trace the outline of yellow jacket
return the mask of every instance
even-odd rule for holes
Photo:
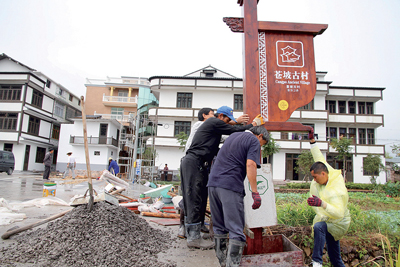
[[[333,168],[327,163],[320,150],[314,143],[311,147],[311,152],[315,162],[319,161],[324,163],[327,167],[329,172],[328,181],[326,185],[321,185],[314,181],[312,181],[310,188],[310,196],[314,195],[319,197],[324,202],[327,204],[326,209],[322,207],[313,207],[316,215],[313,221],[313,225],[318,222],[325,221],[327,225],[328,232],[334,237],[336,241],[342,238],[347,233],[351,220],[349,211],[347,207],[348,201],[348,194],[341,171]]]

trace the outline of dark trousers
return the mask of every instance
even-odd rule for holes
[[[52,167],[48,166],[45,165],[45,169],[43,175],[43,179],[47,179],[45,180],[49,179],[50,172],[50,168]]]
[[[208,172],[200,160],[193,156],[188,154],[181,160],[181,180],[182,190],[184,205],[184,210],[186,218],[186,224],[194,224],[201,223],[204,219],[207,204],[208,192],[206,186],[208,182]]]
[[[213,230],[215,234],[219,234],[221,235],[229,233],[229,239],[234,239],[239,241],[246,242],[246,238],[243,232],[245,224],[244,211],[244,200],[243,202],[244,195],[233,191],[222,188],[216,187],[208,187],[209,192],[210,206],[213,224]]]
[[[334,238],[328,231],[326,222],[318,222],[314,224],[314,247],[312,256],[312,260],[318,262],[322,264],[322,259],[324,246],[326,242],[329,258],[333,266],[338,267],[344,267],[340,252],[340,242],[335,240]]]

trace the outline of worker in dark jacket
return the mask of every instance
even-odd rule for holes
[[[43,163],[45,167],[45,169],[43,175],[43,179],[45,180],[49,180],[50,170],[51,166],[52,158],[51,156],[54,151],[54,149],[52,148],[50,148],[48,153],[46,153],[44,159],[43,158]]]
[[[203,240],[200,235],[201,222],[206,210],[207,200],[208,195],[206,186],[208,181],[208,173],[207,169],[213,159],[216,155],[219,149],[220,140],[222,135],[229,135],[233,133],[247,130],[254,126],[258,126],[263,124],[262,116],[258,115],[251,124],[244,126],[233,126],[229,124],[230,120],[237,121],[234,119],[232,109],[226,106],[222,106],[217,111],[214,117],[208,119],[200,126],[195,135],[192,143],[181,163],[181,170],[184,210],[186,216],[185,223],[187,242],[188,247],[193,248],[200,248],[205,249],[214,247],[214,242]]]

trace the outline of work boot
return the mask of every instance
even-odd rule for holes
[[[180,225],[178,232],[178,238],[185,239],[186,237],[185,225],[183,224],[184,225]]]
[[[185,224],[186,233],[187,241],[187,245],[190,249],[191,248],[210,249],[214,247],[214,243],[211,241],[202,239],[200,233],[201,226],[201,223],[196,223],[198,224]]]
[[[228,234],[214,234],[215,247],[216,255],[219,261],[221,267],[225,267],[226,266],[227,248],[228,238]]]
[[[204,221],[201,226],[201,232],[204,233],[209,233],[209,229],[204,225]]]
[[[322,264],[318,262],[314,261],[312,261],[312,267],[322,267]]]
[[[246,242],[239,241],[234,239],[230,239],[229,241],[229,245],[227,255],[226,263],[226,267],[237,267],[240,265],[241,261],[241,259],[244,247],[246,244]]]

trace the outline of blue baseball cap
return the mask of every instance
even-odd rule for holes
[[[222,107],[218,108],[216,113],[218,114],[220,113],[225,115],[235,122],[237,122],[233,116],[233,112],[232,108],[231,108],[227,106],[220,106]]]

